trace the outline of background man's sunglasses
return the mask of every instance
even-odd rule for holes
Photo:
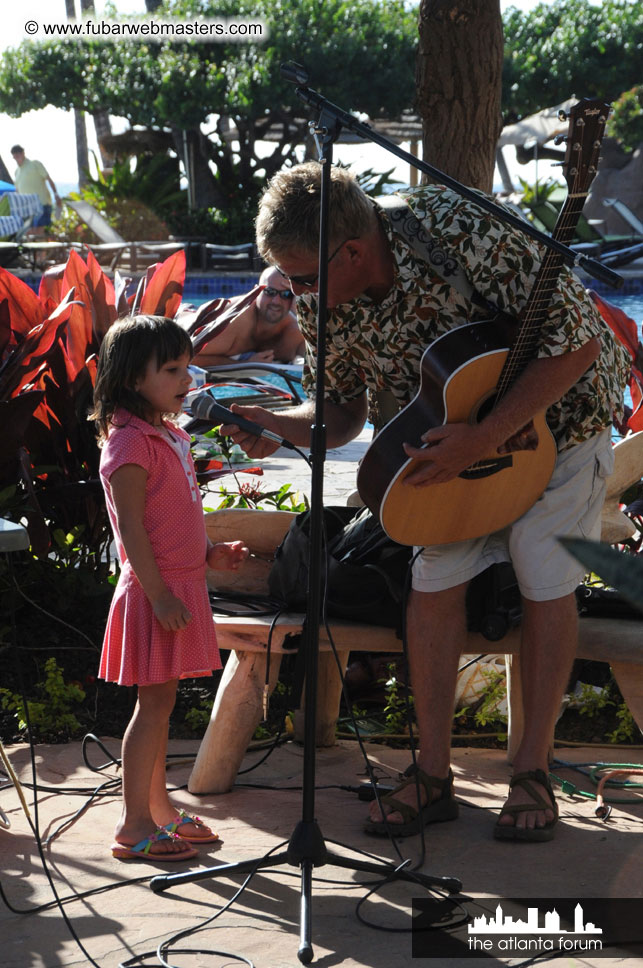
[[[279,290],[271,286],[267,286],[263,288],[265,293],[268,297],[272,298],[278,295],[282,300],[288,301],[292,299],[294,295],[293,290],[287,289]]]

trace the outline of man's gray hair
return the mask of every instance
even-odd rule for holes
[[[256,227],[257,249],[264,260],[271,263],[278,262],[281,255],[292,252],[318,253],[321,186],[321,165],[316,162],[307,162],[279,172],[271,179],[260,201]],[[334,166],[331,170],[331,184],[329,212],[329,248],[351,238],[359,237],[373,229],[376,219],[372,202],[359,186],[354,176],[344,168]]]

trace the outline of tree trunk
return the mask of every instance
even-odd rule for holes
[[[195,208],[225,208],[225,196],[219,191],[213,174],[209,164],[209,157],[207,149],[207,140],[197,127],[184,130],[173,125],[171,129],[176,152],[186,170],[186,174],[191,183],[190,194]]]
[[[416,74],[417,104],[423,123],[423,156],[425,161],[466,185],[488,191],[492,191],[496,145],[502,125],[500,105],[503,56],[503,34],[499,0],[421,0],[419,20],[420,39]]]
[[[86,183],[89,163],[85,116],[84,112],[74,108],[78,178],[80,188]],[[76,21],[76,12],[74,0],[65,0],[67,19],[71,21]]]
[[[76,148],[78,175],[79,186],[82,187],[88,180],[89,159],[85,115],[85,111],[74,110],[76,141]]]
[[[113,155],[104,149],[102,139],[106,136],[111,136],[112,133],[110,115],[105,111],[96,111],[92,113],[97,141],[101,157],[101,162],[103,169],[112,167],[114,160]],[[94,0],[80,0],[81,14],[95,17],[95,7]]]

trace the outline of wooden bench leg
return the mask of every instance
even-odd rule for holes
[[[632,663],[611,662],[611,669],[620,691],[639,729],[643,731],[643,665]]]
[[[253,652],[230,652],[216,695],[209,724],[200,745],[196,760],[188,782],[188,790],[194,794],[229,792],[232,788],[248,745],[263,714],[263,693],[266,659],[265,654]],[[271,694],[278,678],[282,655],[273,653],[271,657],[269,686]]]
[[[338,652],[336,660],[331,651],[319,653],[315,743],[319,747],[329,747],[334,745],[336,741],[336,727],[342,691],[341,682],[337,665],[338,660],[344,673],[347,667],[350,652]],[[295,741],[302,742],[304,738],[304,705],[302,701],[301,708],[295,712]]]

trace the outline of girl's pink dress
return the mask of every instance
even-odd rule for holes
[[[167,425],[182,452],[181,457],[162,429],[153,426],[123,410],[118,410],[101,456],[100,473],[111,523],[121,564],[121,572],[110,609],[100,663],[99,677],[125,685],[148,685],[176,678],[209,675],[221,665],[205,581],[207,542],[201,498],[189,449],[189,434],[171,424]],[[161,575],[172,592],[184,602],[193,617],[182,631],[165,631],[154,615],[151,605],[127,559],[118,530],[118,524],[110,486],[110,478],[114,471],[125,464],[141,465],[147,472],[144,521]]]

